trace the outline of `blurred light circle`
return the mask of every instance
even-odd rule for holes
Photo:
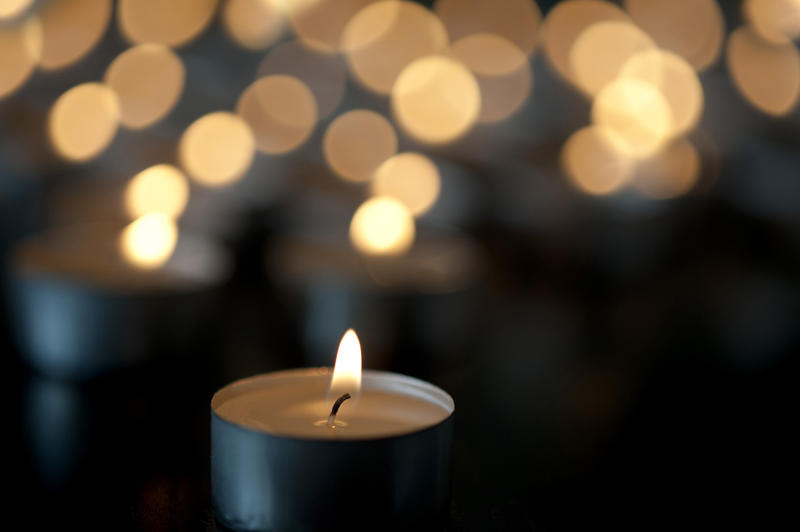
[[[125,38],[134,43],[156,43],[171,47],[180,46],[195,38],[208,27],[216,11],[218,0],[120,0],[117,7],[118,24]]]
[[[702,86],[695,71],[690,64],[677,54],[656,49],[641,52],[632,57],[626,62],[621,71],[620,76],[644,81],[659,89],[665,97],[671,109],[673,121],[671,136],[678,136],[687,133],[695,128],[701,116],[704,104],[704,96]]]
[[[179,152],[182,165],[189,175],[199,183],[208,186],[222,186],[230,184],[242,177],[251,166],[254,155],[254,142],[253,134],[245,121],[237,115],[227,112],[213,112],[198,119],[186,129],[180,141]]]
[[[421,154],[412,152],[406,152],[394,156],[385,161],[375,173],[370,192],[375,196],[392,197],[402,202],[414,216],[421,216],[431,208],[438,199],[441,187],[441,177],[435,164],[427,157]]]
[[[615,80],[626,61],[637,53],[655,48],[654,42],[643,32],[628,21],[605,21],[593,24],[584,30],[575,41],[569,53],[570,68],[577,86],[589,96],[595,96],[609,83]]]
[[[629,78],[619,78],[604,88],[596,98],[592,107],[592,119],[595,124],[605,126],[614,131],[624,142],[632,156],[641,158],[650,156],[660,149],[669,137],[674,128],[671,110],[666,99],[658,88],[641,80]]]
[[[454,43],[451,48],[451,54],[465,65],[474,74],[480,88],[481,102],[479,121],[486,123],[496,122],[509,117],[519,109],[529,96],[532,84],[532,72],[526,55],[510,41],[500,36],[487,33],[468,35]]]
[[[343,179],[354,182],[365,182],[371,179],[375,171],[383,162],[396,153],[398,141],[394,129],[387,119],[375,112],[367,110],[353,110],[339,116],[328,127],[323,138],[323,149],[326,160],[331,168]]]
[[[543,24],[543,46],[546,57],[551,65],[562,78],[571,83],[575,83],[569,57],[574,43],[584,30],[596,23],[607,21],[630,21],[629,17],[618,7],[606,1],[594,0],[573,0],[556,4],[548,13]]]
[[[444,24],[451,40],[455,41],[474,34],[489,33],[505,38],[528,56],[532,54],[537,44],[538,31],[541,19],[541,12],[534,0],[504,0],[500,6],[495,2],[483,0],[437,0],[434,6],[434,10]]]
[[[282,154],[293,150],[305,142],[312,133],[317,121],[317,111],[314,96],[308,87],[301,81],[291,76],[281,75],[272,75],[258,79],[247,88],[241,96],[237,104],[237,112],[249,125],[255,137],[256,148],[267,154]]]
[[[110,0],[60,0],[46,3],[39,13],[44,37],[42,56],[39,64],[43,69],[50,70],[62,68],[76,62],[92,50],[106,31],[111,17],[112,6]]]
[[[178,241],[178,229],[174,221],[163,213],[150,213],[139,218],[128,225],[122,232],[119,243],[121,253],[126,260],[135,266],[146,269],[156,268],[164,264],[172,254]]]
[[[262,77],[277,74],[292,76],[302,81],[312,92],[317,105],[318,119],[325,118],[333,112],[341,102],[345,94],[347,79],[347,70],[343,59],[337,55],[318,52],[308,48],[299,41],[289,41],[280,44],[271,50],[259,66],[257,77]]]
[[[33,2],[33,0],[0,0],[0,21],[9,20],[13,20],[29,8]]]
[[[227,0],[222,10],[221,16],[224,28],[233,41],[246,49],[255,50],[262,50],[273,44],[283,33],[285,26],[285,19],[284,14],[274,0]]]
[[[363,8],[378,0],[282,0],[291,25],[299,39],[308,47],[322,52],[331,53],[339,50],[343,31],[350,20]]]
[[[447,32],[439,19],[427,9],[415,3],[407,1],[385,0],[367,6],[356,14],[344,29],[342,36],[342,48],[345,54],[351,71],[357,80],[369,89],[378,93],[387,94],[391,91],[401,71],[408,65],[419,58],[444,52],[448,44]]]
[[[10,95],[26,82],[34,70],[41,56],[42,50],[42,32],[38,17],[32,16],[22,22],[12,25],[0,27],[0,79],[0,98]]]
[[[745,0],[744,7],[744,13],[750,25],[759,36],[775,44],[786,44],[800,36],[800,0]]]
[[[75,161],[84,161],[94,158],[108,146],[117,132],[121,113],[118,99],[114,91],[103,83],[90,82],[73,87],[60,96],[53,105],[49,118],[49,133],[51,142],[58,154],[67,159]]]
[[[138,173],[128,184],[125,191],[125,204],[126,212],[135,219],[151,212],[158,212],[174,219],[181,215],[187,204],[189,196],[189,185],[186,177],[177,167],[167,164],[159,164],[150,167]]]
[[[725,24],[722,12],[716,0],[625,0],[625,7],[637,25],[650,35],[660,47],[678,54],[686,60],[698,71],[705,69],[716,61],[721,51],[725,35]]]
[[[635,176],[633,182],[635,189],[645,196],[655,199],[670,199],[686,193],[696,184],[700,174],[700,158],[693,144],[685,138],[680,138],[665,147],[654,155],[637,163]]]
[[[185,70],[181,59],[166,46],[155,44],[144,44],[128,49],[112,61],[105,73],[105,81],[118,95],[121,107],[121,121],[123,125],[132,129],[140,129],[151,125],[164,117],[177,103],[183,90],[185,78]]]
[[[562,150],[561,159],[564,170],[571,183],[580,191],[594,195],[605,195],[615,192],[627,183],[633,173],[634,161],[629,157],[624,140],[608,127],[594,125],[585,127],[573,133],[567,140]]]
[[[789,113],[796,105],[800,91],[800,55],[793,44],[776,45],[763,40],[748,27],[741,27],[733,32],[729,38],[727,50],[727,60],[729,71],[738,90],[749,103],[759,110],[770,115],[779,116]]]
[[[350,226],[350,239],[355,248],[363,254],[389,256],[400,255],[408,251],[414,241],[415,231],[414,218],[405,205],[397,199],[386,197],[374,197],[366,201],[358,208],[353,217]]]
[[[456,140],[471,128],[479,116],[481,104],[480,88],[474,77],[464,65],[456,60],[441,56],[432,56],[417,60],[404,69],[398,78],[391,95],[392,107],[396,119],[402,128],[411,136],[424,143],[439,144]]]

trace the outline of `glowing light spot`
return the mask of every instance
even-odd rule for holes
[[[341,115],[332,122],[326,131],[323,140],[323,150],[328,164],[343,179],[355,182],[364,182],[371,179],[376,169],[387,159],[397,152],[397,137],[391,124],[380,114],[366,110],[354,110]]]
[[[746,0],[744,4],[744,13],[750,25],[759,36],[775,44],[786,44],[800,36],[800,0]]]
[[[124,258],[133,265],[145,269],[155,269],[162,265],[169,259],[173,252],[178,238],[178,229],[172,219],[161,213],[150,213],[139,218],[127,226],[122,232],[119,243],[121,252]]]
[[[574,77],[573,80],[587,95],[594,96],[617,77],[626,61],[641,51],[655,48],[653,41],[633,24],[621,21],[607,21],[593,24],[583,31],[575,41],[569,55],[570,67]]]
[[[105,75],[105,81],[118,95],[121,107],[121,120],[123,125],[132,129],[140,129],[151,125],[165,116],[179,100],[185,82],[185,70],[179,57],[168,48],[157,44],[144,44],[132,48],[119,55],[109,66]]]
[[[420,216],[429,210],[434,204],[438,198],[441,186],[441,179],[437,167],[430,159],[419,153],[408,152],[395,155],[383,163],[376,172],[371,188],[372,194],[376,196],[385,196],[392,197],[402,202],[414,216]]]
[[[283,13],[273,0],[227,0],[222,11],[222,20],[225,30],[234,42],[247,49],[256,50],[262,50],[273,44],[282,34],[285,28],[285,19]]]
[[[378,0],[287,0],[285,8],[293,29],[298,37],[310,48],[327,53],[338,51],[344,29],[350,20],[363,8]]]
[[[115,136],[120,121],[120,105],[116,95],[112,89],[101,83],[91,82],[76,86],[61,95],[53,105],[49,118],[49,132],[51,142],[56,150],[62,157],[75,161],[85,161],[93,158],[105,149]]]
[[[645,196],[657,199],[669,199],[686,193],[696,184],[700,171],[700,158],[694,146],[688,140],[681,138],[666,147],[653,156],[637,163],[636,172],[633,182],[634,187]]]
[[[627,155],[627,148],[624,141],[614,131],[602,126],[588,126],[573,133],[566,142],[561,154],[564,171],[574,186],[583,192],[594,195],[603,195],[615,192],[627,183],[632,174],[634,166],[633,160]]]
[[[189,187],[187,179],[179,169],[169,164],[160,164],[150,167],[137,174],[127,185],[125,193],[125,208],[130,217],[137,218],[152,212],[158,212],[174,219],[179,217],[185,208],[189,197]]]
[[[725,35],[725,25],[722,12],[716,0],[625,0],[625,7],[637,25],[650,35],[661,48],[675,53],[686,59],[698,72],[713,64],[719,56]]]
[[[32,3],[33,0],[0,0],[0,21],[5,20],[11,20],[16,18],[28,9]]]
[[[399,255],[406,253],[413,243],[415,234],[415,226],[413,217],[405,205],[397,199],[385,197],[376,197],[368,200],[361,205],[354,214],[350,227],[350,239],[354,246],[359,252],[369,255],[382,255],[386,256]]]
[[[313,131],[317,118],[316,104],[313,95],[303,82],[291,76],[275,75],[261,78],[250,85],[241,96],[237,105],[237,112],[249,125],[255,136],[255,142],[258,149],[269,154],[279,154],[288,152],[296,148],[306,141]]]
[[[179,150],[182,165],[189,175],[201,184],[208,186],[221,186],[229,184],[237,180],[250,168],[254,155],[254,140],[252,132],[246,122],[236,115],[228,112],[213,112],[198,119],[188,127],[181,138]]]
[[[340,342],[332,375],[329,391],[329,396],[338,397],[345,393],[349,393],[354,396],[360,393],[361,387],[362,361],[362,356],[360,342],[353,328],[346,331]]]
[[[281,44],[272,49],[259,66],[258,77],[262,77],[277,74],[292,76],[302,81],[311,91],[317,104],[319,119],[327,117],[338,107],[345,93],[347,76],[347,70],[343,59],[339,55],[326,54],[309,49],[299,41],[290,41]]]
[[[214,16],[218,0],[120,0],[117,9],[118,23],[121,31],[128,40],[134,43],[156,43],[171,47],[181,46],[195,38],[207,28]]]
[[[500,7],[494,2],[483,0],[437,0],[434,7],[435,12],[445,25],[451,40],[455,41],[473,34],[486,33],[492,34],[505,38],[527,55],[531,55],[536,45],[541,16],[538,6],[533,0],[504,0]]]
[[[530,94],[532,82],[532,73],[526,55],[511,42],[500,36],[485,33],[467,36],[451,45],[451,54],[471,70],[480,88],[481,102],[479,121],[486,123],[496,122],[509,117],[519,109]]]
[[[672,113],[673,123],[672,136],[678,136],[689,132],[697,125],[702,112],[704,101],[703,89],[695,71],[692,66],[677,54],[660,50],[647,50],[634,56],[626,62],[621,71],[620,76],[644,81],[659,89],[666,98]]]
[[[749,103],[762,112],[776,116],[785,115],[795,107],[800,93],[800,56],[793,44],[775,45],[762,40],[749,28],[743,27],[734,31],[729,38],[727,52],[728,67],[735,84],[741,94]]]
[[[623,139],[631,155],[635,157],[647,157],[655,153],[669,137],[674,128],[671,110],[666,99],[656,87],[641,80],[628,78],[620,78],[605,87],[596,98],[592,107],[592,120],[596,124],[608,127]]]
[[[467,68],[459,62],[442,56],[431,56],[413,62],[400,74],[391,94],[392,108],[397,121],[406,132],[420,141],[432,144],[440,144],[455,140],[471,128],[479,116],[481,103],[480,89],[476,80]]]
[[[386,0],[369,5],[357,13],[347,25],[342,33],[342,47],[346,55],[350,69],[356,79],[369,89],[379,93],[388,94],[391,90],[401,71],[413,61],[426,56],[444,52],[448,43],[447,33],[440,20],[431,12],[418,4],[405,1]]]
[[[40,66],[44,69],[49,70],[62,68],[78,61],[93,49],[105,32],[110,21],[112,5],[110,0],[61,0],[46,3],[39,12],[44,38]]]
[[[571,83],[575,83],[569,57],[574,43],[584,30],[596,23],[607,21],[629,21],[628,16],[616,6],[608,2],[596,0],[573,0],[556,4],[548,13],[543,25],[543,44],[546,57],[551,65],[562,78]]]
[[[12,93],[25,83],[35,68],[42,52],[42,36],[41,25],[36,17],[32,16],[22,23],[9,26],[0,27],[0,80],[0,99]]]

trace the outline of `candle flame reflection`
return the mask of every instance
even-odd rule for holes
[[[335,398],[347,393],[356,396],[360,393],[362,365],[361,349],[358,337],[353,329],[349,329],[344,335],[339,345],[328,396]]]

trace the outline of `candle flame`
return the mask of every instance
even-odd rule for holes
[[[353,329],[349,329],[344,335],[340,343],[333,372],[331,383],[329,391],[329,396],[339,396],[345,393],[349,393],[354,396],[360,393],[361,385],[361,380],[362,364],[361,349],[358,337]]]

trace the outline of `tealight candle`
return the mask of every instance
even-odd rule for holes
[[[362,529],[387,530],[441,526],[449,501],[450,463],[454,402],[446,392],[426,382],[406,376],[380,371],[361,371],[360,345],[352,329],[343,338],[334,368],[311,368],[276,372],[237,381],[219,390],[211,401],[211,448],[212,496],[217,518],[226,526],[240,530],[297,530]]]

